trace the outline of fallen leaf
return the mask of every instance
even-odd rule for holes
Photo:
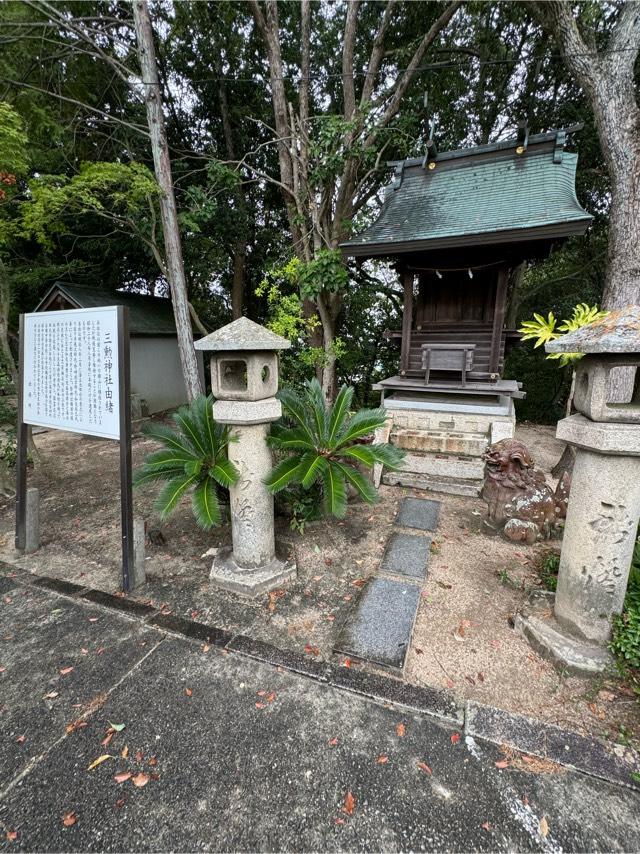
[[[545,816],[540,819],[539,826],[541,835],[546,838],[549,832],[549,826],[547,820]]]
[[[87,655],[89,652],[90,651],[86,648],[81,648],[81,654],[83,655]]]
[[[135,754],[135,761],[139,763],[143,761],[143,754],[141,750],[137,750]]]
[[[126,772],[121,772],[113,776],[115,781],[120,784],[130,779],[133,775],[131,771],[124,771]]]
[[[424,650],[421,648],[417,648],[416,646],[415,651],[417,655],[421,655],[424,654]]]
[[[268,703],[272,703],[276,698],[277,695],[275,691],[272,691],[268,694],[267,694],[265,698]]]
[[[154,756],[153,756],[149,758],[148,763],[149,765],[153,767],[157,765],[158,761],[156,757]]]
[[[426,763],[422,761],[417,761],[417,765],[420,769],[424,771],[430,775],[432,774],[432,769]]]
[[[339,818],[339,817],[335,819],[335,824],[342,825],[346,824],[345,823],[345,821],[343,818]]]
[[[87,621],[92,622],[97,622],[99,618],[97,617],[91,617],[87,619],[89,620]]]
[[[342,666],[347,667],[345,668],[350,668],[352,664],[351,660],[349,658],[345,658],[343,662],[342,661]]]
[[[508,767],[509,765],[509,761],[505,759],[498,761],[495,762],[495,767],[500,769],[504,769]]]
[[[205,643],[202,647],[202,651],[203,653],[207,653],[210,649],[210,645],[206,644]]]
[[[491,826],[489,822],[487,821],[481,825],[484,830],[489,831],[491,830]]]
[[[348,815],[352,815],[354,811],[355,807],[355,799],[351,791],[348,791],[345,797],[344,806],[343,808],[345,813]]]
[[[67,827],[75,825],[77,821],[77,815],[74,810],[62,816],[62,821],[63,825]]]
[[[366,582],[366,578],[359,578],[351,582],[351,586],[359,587],[359,588],[363,586]]]
[[[16,831],[7,831],[6,835],[6,839],[9,841],[13,841],[17,840],[18,836],[18,832]]]
[[[115,759],[115,757],[109,754],[103,754],[95,760],[88,766],[87,770],[90,771],[107,760],[111,759]]]
[[[127,745],[125,745],[122,749],[121,753],[121,757],[125,759],[128,757],[129,753],[129,749]]]
[[[338,738],[336,737],[334,737],[328,740],[328,744],[331,746],[336,746],[338,743]]]
[[[191,697],[193,692],[192,689],[188,688],[186,688],[184,692],[187,697]]]
[[[150,779],[149,775],[143,772],[139,772],[137,775],[132,778],[133,784],[137,787],[143,787],[148,783]]]
[[[59,696],[58,692],[54,691],[48,693],[43,696],[43,699],[53,699]]]
[[[17,743],[22,744],[26,739],[26,735],[22,735],[18,737],[17,736],[16,741]]]
[[[452,589],[452,585],[449,583],[443,582],[439,580],[437,580],[437,584],[442,588],[447,589]]]
[[[484,673],[480,672],[477,673],[477,678],[479,682],[483,683],[485,680],[485,678]]]
[[[453,680],[449,679],[447,679],[446,682],[446,687],[450,689],[452,689],[453,688],[455,684]]]
[[[316,656],[320,655],[320,651],[318,647],[307,644],[304,649],[304,653]]]
[[[6,671],[6,667],[2,666],[1,668],[0,666],[0,673],[2,673]]]
[[[602,701],[609,702],[615,700],[616,696],[613,692],[603,689],[598,692],[598,696]]]
[[[106,747],[109,745],[115,733],[113,730],[109,730],[104,738],[101,743],[101,746]]]
[[[66,675],[73,671],[74,667],[72,666],[68,666],[70,667],[63,668],[59,670],[60,675]]]
[[[255,705],[256,708],[261,709],[267,708],[267,704],[265,703],[260,702],[256,702]]]
[[[453,733],[450,738],[452,744],[457,744],[460,740],[460,734],[458,733]]]
[[[382,754],[377,757],[376,762],[378,764],[386,764],[388,761],[388,756],[384,754]]]
[[[124,806],[125,802],[125,798],[119,798],[115,803],[116,808],[120,809]]]
[[[70,734],[78,729],[86,727],[88,725],[87,722],[81,719],[77,719],[66,726],[66,733]]]
[[[11,604],[12,600],[12,598],[8,596],[5,596],[4,598],[4,602],[7,604]]]
[[[105,647],[101,647],[96,650],[96,655],[100,655],[104,653],[106,650],[106,648]]]
[[[404,723],[398,723],[396,727],[396,735],[399,737],[404,737],[406,733],[406,728]]]
[[[124,730],[126,726],[126,724],[116,724],[109,721],[109,725],[111,729],[112,729],[116,732],[120,732]]]

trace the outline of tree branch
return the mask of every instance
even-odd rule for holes
[[[342,73],[344,108],[344,116],[347,121],[352,120],[356,107],[354,73],[354,55],[357,26],[357,17],[359,9],[359,0],[352,0],[347,7],[344,35],[344,43],[342,55]]]

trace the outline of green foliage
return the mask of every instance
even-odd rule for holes
[[[615,656],[619,666],[623,671],[629,667],[640,671],[640,530],[636,541],[625,598],[623,613],[613,618],[613,638],[610,645],[611,649]]]
[[[574,307],[571,317],[562,321],[560,325],[556,327],[556,319],[554,314],[550,311],[547,318],[534,312],[534,319],[523,322],[519,330],[522,341],[535,340],[534,348],[538,348],[551,341],[562,337],[562,334],[572,332],[607,316],[608,312],[599,310],[597,306],[590,306],[584,302]],[[579,360],[583,354],[577,353],[547,353],[546,358],[550,360],[559,360],[561,368]]]
[[[138,486],[147,482],[166,481],[155,502],[155,508],[163,520],[174,511],[183,495],[190,493],[193,513],[199,526],[206,530],[218,524],[221,518],[218,493],[220,487],[226,489],[238,481],[239,474],[228,458],[227,451],[230,439],[229,428],[214,422],[212,411],[212,397],[201,395],[188,406],[181,407],[172,417],[176,428],[153,424],[143,427],[145,435],[161,443],[163,448],[148,455],[145,459],[142,467],[134,473],[134,485]]]
[[[27,173],[29,163],[27,149],[28,140],[21,117],[9,104],[0,101],[0,172],[6,172],[19,176]]]
[[[557,581],[560,559],[560,555],[555,552],[549,552],[542,555],[537,568],[540,579],[543,585],[547,590],[555,592],[557,588]]]
[[[382,463],[391,470],[400,469],[405,453],[392,445],[367,443],[371,434],[385,423],[386,415],[385,410],[361,410],[355,414],[350,414],[354,390],[346,386],[342,387],[333,405],[328,406],[318,382],[315,378],[306,384],[302,396],[287,388],[279,393],[288,425],[280,424],[273,426],[269,440],[271,446],[285,455],[264,482],[274,494],[292,484],[300,484],[306,491],[319,482],[322,486],[324,514],[343,518],[347,508],[347,484],[363,499],[369,503],[377,502],[377,493],[370,481],[359,470],[363,465],[367,470],[375,463]]]
[[[55,249],[53,236],[66,233],[69,226],[69,217],[91,213],[137,232],[139,228],[140,217],[149,217],[150,207],[159,198],[160,190],[151,172],[140,163],[95,162],[82,164],[78,173],[70,177],[62,175],[44,175],[29,180],[29,200],[22,203],[22,220],[24,237],[34,237],[44,248]]]

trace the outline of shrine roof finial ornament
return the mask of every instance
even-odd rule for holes
[[[249,319],[242,317],[222,327],[205,337],[195,342],[195,349],[214,352],[219,351],[275,351],[291,348],[291,342]]]
[[[640,305],[628,305],[621,309],[609,312],[605,317],[579,329],[547,343],[545,347],[547,352],[570,353],[640,353]]]

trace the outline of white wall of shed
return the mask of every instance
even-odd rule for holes
[[[150,414],[177,407],[187,402],[187,395],[180,364],[177,338],[170,336],[132,336],[130,342],[131,384],[132,393],[140,395],[147,403]],[[202,353],[196,352],[199,368],[204,388],[204,373]]]

